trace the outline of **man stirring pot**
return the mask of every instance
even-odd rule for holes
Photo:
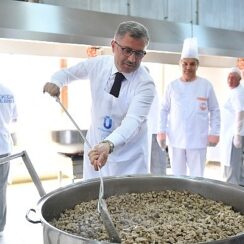
[[[114,39],[110,42],[114,56],[101,56],[88,59],[79,63],[72,67],[58,71],[52,76],[51,81],[45,84],[43,91],[48,93],[52,96],[59,96],[61,87],[69,83],[74,80],[86,79],[90,80],[92,103],[91,113],[92,121],[87,133],[87,138],[93,148],[88,152],[89,148],[85,143],[84,148],[84,179],[87,179],[99,177],[98,167],[102,168],[103,172],[103,176],[120,176],[134,174],[144,174],[149,173],[148,162],[148,151],[147,116],[155,94],[155,86],[152,78],[141,64],[141,62],[146,53],[145,50],[149,43],[149,37],[148,30],[142,24],[132,21],[127,21],[120,24],[115,32]],[[118,82],[120,86],[114,86],[115,76],[121,78]]]

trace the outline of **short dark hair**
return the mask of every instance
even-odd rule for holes
[[[115,33],[114,39],[115,38],[122,38],[128,33],[132,38],[139,39],[144,39],[145,41],[146,47],[149,43],[149,39],[150,41],[149,34],[147,28],[143,25],[137,22],[133,21],[128,21],[120,23]]]

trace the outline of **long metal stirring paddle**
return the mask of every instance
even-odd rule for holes
[[[103,179],[100,167],[99,168],[100,185],[99,194],[98,207],[98,211],[100,214],[104,225],[109,237],[110,241],[117,243],[121,243],[121,240],[117,231],[112,221],[111,217],[107,208],[107,206],[106,202],[103,197],[104,195],[104,186]],[[86,138],[83,134],[81,130],[70,114],[61,102],[59,98],[57,97],[56,96],[56,100],[60,105],[66,114],[70,119],[78,131],[82,138],[86,143],[90,149],[92,148],[90,144]]]

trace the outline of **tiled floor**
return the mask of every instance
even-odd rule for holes
[[[30,183],[18,184],[12,184],[8,186],[8,203],[7,222],[5,230],[3,234],[0,238],[0,244],[43,244],[42,232],[43,230],[41,223],[36,224],[30,223],[25,217],[25,216],[29,209],[38,207],[36,206],[41,197],[40,196],[34,184],[31,181]],[[46,193],[56,189],[61,186],[58,180],[50,180],[41,182]],[[62,186],[73,183],[71,179],[63,179],[62,182]],[[39,215],[33,213],[28,216],[33,220],[39,220]]]
[[[30,182],[31,183],[19,184],[13,184],[9,185],[8,190],[8,206],[7,223],[6,228],[2,237],[0,237],[0,244],[43,244],[43,240],[42,233],[43,229],[41,224],[35,224],[31,223],[26,220],[25,216],[28,210],[37,206],[37,201],[41,198],[34,184]],[[206,172],[205,177],[213,179],[222,180],[220,165],[212,163],[206,166]],[[58,180],[50,180],[48,181],[44,181],[42,182],[45,192],[47,193],[61,186]],[[71,179],[66,179],[62,180],[62,186],[73,183]],[[34,220],[38,220],[39,216],[32,214],[31,218]],[[168,169],[168,173],[170,174],[170,169]]]

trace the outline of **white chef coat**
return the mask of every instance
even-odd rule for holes
[[[220,125],[220,114],[218,102],[213,87],[209,81],[198,76],[194,81],[188,82],[184,82],[179,79],[174,80],[167,86],[165,94],[163,97],[160,109],[160,132],[167,132],[167,143],[172,147],[184,149],[199,149],[207,147],[208,139],[208,135],[219,135]]]
[[[229,95],[224,105],[221,110],[221,123],[220,144],[220,153],[221,163],[226,166],[230,166],[230,161],[232,145],[233,138],[235,131],[235,116],[237,112],[244,111],[244,88],[241,84],[237,87],[229,90]],[[244,136],[244,132],[243,129],[240,133],[240,135]]]
[[[13,145],[9,127],[11,123],[17,119],[17,112],[16,105],[13,93],[7,88],[1,84],[0,85],[0,155],[11,153]]]
[[[89,79],[91,85],[92,107],[91,109],[92,123],[87,133],[87,138],[92,147],[104,140],[109,140],[113,142],[115,146],[114,152],[110,154],[107,163],[102,169],[103,176],[117,176],[133,174],[144,174],[149,173],[148,164],[147,166],[148,156],[147,116],[154,97],[155,87],[153,80],[144,67],[140,66],[135,72],[129,73],[124,73],[125,79],[122,84],[118,99],[109,93],[113,83],[116,71],[118,71],[115,66],[113,56],[100,56],[85,60],[70,68],[59,71],[53,75],[51,81],[60,87],[74,80],[81,79]],[[84,179],[87,179],[99,177],[98,172],[94,170],[90,163],[87,156],[89,149],[85,143],[84,150]]]

